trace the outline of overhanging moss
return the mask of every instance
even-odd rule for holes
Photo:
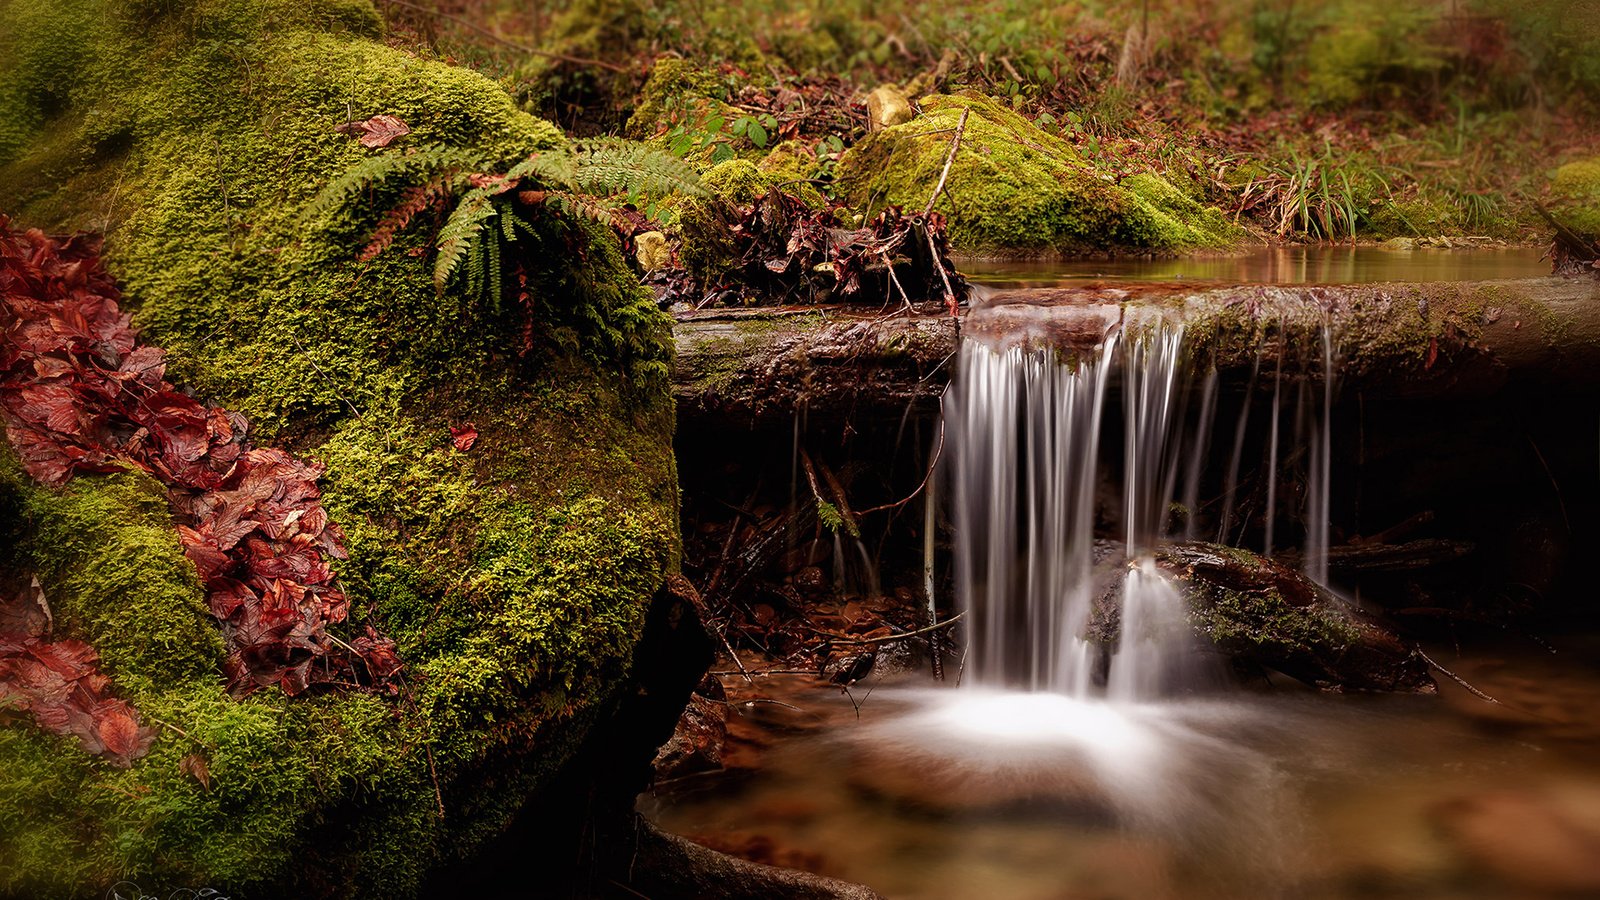
[[[1216,209],[1202,207],[1156,174],[1141,174],[1117,182],[1065,142],[990,99],[971,92],[953,96],[938,95],[921,98],[922,113],[913,120],[866,137],[842,156],[836,174],[839,194],[870,214],[888,204],[921,210],[935,191],[963,114],[968,114],[960,146],[935,209],[950,217],[950,238],[957,249],[970,252],[1065,251],[1127,248],[1162,251],[1227,245],[1242,236]]]
[[[522,113],[492,81],[381,46],[377,14],[366,0],[207,0],[189,5],[136,0],[1,1],[0,109],[18,113],[0,126],[0,207],[28,226],[108,228],[107,259],[145,340],[169,350],[171,379],[252,418],[255,438],[325,463],[324,504],[349,536],[350,558],[336,567],[353,604],[346,640],[370,621],[395,637],[409,669],[406,696],[392,701],[364,695],[228,699],[221,686],[221,647],[157,486],[137,475],[82,478],[61,493],[27,485],[8,461],[0,501],[27,510],[16,561],[39,571],[67,626],[96,644],[123,693],[163,728],[151,754],[128,771],[113,770],[60,740],[17,726],[0,732],[0,895],[83,896],[123,877],[152,886],[214,886],[239,895],[408,896],[438,861],[467,851],[502,826],[567,758],[623,687],[648,600],[676,560],[676,485],[665,377],[669,330],[605,231],[548,217],[525,247],[533,327],[525,336],[519,304],[494,305],[432,287],[428,228],[418,226],[367,264],[356,255],[398,188],[380,188],[336,216],[310,219],[306,206],[329,180],[370,153],[333,126],[387,112],[413,129],[398,145],[457,145],[504,163],[562,143],[558,129]],[[470,453],[453,450],[448,426],[473,422],[482,436]],[[210,788],[182,768],[190,753],[207,761]]]

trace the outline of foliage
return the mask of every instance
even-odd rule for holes
[[[86,753],[104,757],[117,767],[128,768],[135,759],[146,754],[155,738],[155,729],[141,724],[137,711],[127,702],[110,694],[110,679],[98,671],[98,657],[91,645],[73,638],[53,639],[51,633],[53,622],[47,599],[36,577],[28,585],[11,596],[0,595],[0,723],[4,723],[14,711],[26,712],[38,728],[53,734],[75,736]]]
[[[53,239],[37,231],[17,235],[0,216],[0,280],[8,289],[0,298],[0,421],[29,474],[47,484],[60,485],[78,472],[105,473],[132,465],[166,483],[184,546],[210,593],[209,606],[227,636],[229,687],[238,694],[273,684],[294,695],[315,684],[352,684],[390,679],[400,668],[390,642],[371,630],[352,644],[334,646],[325,626],[345,620],[349,607],[323,557],[343,558],[342,534],[319,504],[316,480],[322,470],[279,451],[251,448],[244,419],[190,398],[162,379],[166,366],[160,349],[138,345],[92,241]]]
[[[358,0],[210,0],[188,5],[127,0],[10,0],[0,16],[32,23],[94,23],[80,31],[51,106],[24,90],[44,69],[3,49],[11,31],[0,25],[0,103],[26,106],[18,149],[0,167],[0,206],[49,229],[110,228],[106,258],[143,338],[166,349],[167,379],[250,419],[253,437],[328,467],[318,483],[329,519],[343,528],[349,559],[333,561],[355,636],[380,623],[408,665],[399,702],[360,692],[229,696],[222,673],[226,651],[160,485],[140,472],[76,477],[60,490],[31,485],[8,450],[0,447],[0,507],[21,512],[0,524],[0,554],[39,574],[60,622],[96,649],[120,693],[143,714],[172,726],[131,769],[117,770],[30,728],[0,728],[0,894],[44,897],[98,895],[115,879],[214,886],[236,896],[314,896],[337,882],[360,896],[415,896],[429,871],[478,847],[538,795],[623,690],[650,596],[677,558],[666,321],[629,271],[613,233],[593,222],[562,215],[529,216],[537,237],[519,234],[535,318],[499,314],[452,284],[441,294],[432,284],[434,236],[413,225],[396,231],[389,251],[361,260],[364,241],[420,175],[383,179],[316,217],[306,209],[341,172],[409,146],[450,148],[490,173],[566,146],[557,128],[528,116],[490,79],[381,46],[373,7]],[[380,152],[334,129],[381,113],[405,121],[411,133]],[[472,422],[481,436],[468,450],[455,450],[450,429]]]
[[[467,294],[485,299],[494,313],[503,311],[507,269],[521,281],[527,279],[517,252],[521,236],[537,241],[540,234],[528,218],[544,208],[613,225],[622,209],[643,206],[647,217],[658,217],[658,204],[667,196],[696,194],[697,173],[674,157],[643,145],[613,138],[575,143],[553,151],[538,151],[499,174],[484,171],[487,159],[449,147],[429,147],[364,159],[329,185],[309,208],[311,217],[324,217],[377,188],[406,184],[399,203],[387,210],[360,255],[364,259],[376,258],[420,213],[454,203],[435,240],[434,285],[441,293],[454,280],[465,274]],[[528,297],[519,283],[519,299],[526,304]]]

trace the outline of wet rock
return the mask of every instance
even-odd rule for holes
[[[868,131],[875,132],[909,121],[914,117],[909,97],[895,85],[883,85],[870,92],[867,99]]]
[[[722,768],[724,747],[727,737],[728,709],[725,691],[717,678],[708,674],[695,689],[671,737],[660,749],[653,764],[659,781]]]
[[[794,578],[794,583],[797,589],[806,594],[819,594],[826,590],[828,586],[826,576],[818,566],[805,566],[797,572]]]
[[[1454,799],[1437,806],[1433,812],[1438,826],[1466,856],[1473,867],[1521,889],[1554,894],[1600,896],[1600,819],[1594,815],[1594,792],[1590,792],[1588,807],[1573,809],[1576,798],[1564,798],[1565,803],[1532,791],[1502,790]]]
[[[1386,624],[1323,589],[1292,568],[1241,549],[1193,542],[1170,545],[1157,553],[1157,563],[1179,582],[1190,609],[1190,619],[1198,634],[1236,660],[1262,665],[1324,690],[1393,691],[1431,693],[1437,690],[1426,665]],[[1103,639],[1114,637],[1114,629],[1107,629]]]

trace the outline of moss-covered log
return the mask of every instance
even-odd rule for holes
[[[936,315],[878,316],[837,308],[804,309],[693,313],[680,317],[674,329],[677,349],[673,380],[680,417],[690,423],[715,420],[720,423],[745,424],[786,420],[801,412],[827,419],[879,414],[902,415],[910,405],[933,411],[949,378],[958,325],[950,317]]]
[[[445,146],[501,166],[565,144],[559,129],[524,113],[492,80],[385,46],[379,16],[366,0],[204,0],[192,4],[130,0],[0,0],[0,207],[23,226],[107,231],[106,259],[145,342],[167,349],[170,380],[250,418],[254,443],[281,447],[326,465],[322,503],[348,536],[349,559],[335,566],[351,604],[350,634],[370,622],[397,640],[408,686],[397,699],[357,692],[290,698],[269,690],[235,701],[224,690],[221,645],[156,484],[136,475],[81,477],[60,491],[30,483],[9,454],[0,454],[0,511],[7,512],[5,562],[39,574],[63,632],[94,644],[115,684],[161,731],[149,755],[123,771],[20,723],[0,727],[0,896],[97,896],[121,879],[156,893],[209,886],[236,896],[411,896],[439,864],[472,852],[537,796],[626,693],[647,607],[678,557],[672,404],[664,377],[669,328],[605,231],[549,214],[521,242],[527,302],[500,304],[432,283],[431,228],[404,229],[384,253],[362,259],[361,248],[409,185],[379,180],[335,210],[312,204],[329,181],[382,153]],[[387,151],[366,147],[336,127],[381,113],[404,120],[411,132]],[[481,436],[469,450],[453,447],[450,427],[472,424]]]
[[[1600,388],[1600,282],[1586,276],[1499,281],[1306,286],[1070,288],[997,292],[976,303],[961,319],[960,334],[1069,350],[1093,346],[1122,325],[1127,309],[1155,308],[1186,321],[1187,339],[1197,361],[1239,374],[1275,371],[1281,360],[1285,378],[1322,378],[1323,327],[1331,338],[1339,381],[1345,388],[1406,397],[1472,396],[1515,384],[1583,389]],[[946,316],[926,315],[876,317],[835,309],[699,314],[680,317],[674,329],[678,350],[673,379],[681,410],[751,419],[788,417],[801,409],[827,418],[903,409],[910,401],[932,405],[950,376],[958,331]]]

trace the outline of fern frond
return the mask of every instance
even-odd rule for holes
[[[580,193],[553,192],[546,198],[546,203],[560,211],[573,216],[590,219],[609,226],[614,223],[614,208],[602,198]]]
[[[569,152],[539,152],[531,155],[507,171],[506,176],[508,180],[517,181],[529,178],[539,185],[571,190],[574,170],[574,158]]]
[[[358,256],[360,262],[370,261],[386,250],[398,235],[419,215],[429,209],[442,207],[450,192],[451,184],[449,179],[437,176],[426,184],[407,189],[402,196],[401,202],[386,213],[371,234],[366,245]]]
[[[440,231],[436,246],[437,253],[434,272],[435,288],[442,292],[479,237],[485,222],[497,213],[488,192],[474,191],[467,194],[457,205]]]
[[[603,138],[574,144],[571,192],[606,197],[663,197],[670,194],[703,195],[698,175],[692,166],[672,154],[646,145],[613,138]]]
[[[309,221],[345,208],[364,192],[399,179],[414,181],[448,170],[473,170],[481,166],[483,158],[480,154],[459,148],[432,146],[402,152],[396,151],[363,159],[329,183],[305,208],[304,217]]]

